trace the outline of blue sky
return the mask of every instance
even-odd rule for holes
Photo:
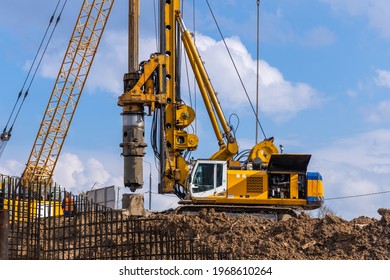
[[[330,198],[390,191],[390,98],[390,23],[390,6],[386,0],[291,0],[278,1],[263,0],[261,4],[260,89],[260,118],[267,137],[274,136],[277,145],[283,144],[286,153],[311,153],[313,158],[309,166],[310,171],[318,171],[323,175],[326,198]],[[117,0],[60,158],[55,174],[55,180],[75,192],[90,190],[93,185],[104,186],[112,184],[122,188],[122,160],[120,156],[121,128],[120,107],[116,106],[118,96],[122,93],[122,79],[127,67],[126,2]],[[4,127],[56,3],[48,0],[30,1],[14,0],[3,4],[0,15],[0,128]],[[241,149],[253,147],[255,140],[255,121],[247,100],[204,0],[197,0],[193,13],[193,0],[186,0],[184,4],[184,19],[188,29],[194,30],[194,14],[196,41],[214,86],[218,93],[226,116],[236,113],[239,117],[238,140]],[[69,1],[13,132],[13,136],[0,161],[0,174],[20,175],[27,160],[82,1]],[[255,101],[256,71],[256,0],[209,0],[251,98]],[[376,210],[381,207],[389,207],[390,193],[355,198],[326,201],[326,205],[347,220],[361,215],[378,217]],[[145,60],[156,49],[153,1],[141,0],[140,60]],[[198,97],[196,132],[200,139],[199,149],[191,155],[197,158],[207,157],[217,150],[217,143],[210,131],[211,127]],[[176,198],[153,193],[153,209],[163,209],[176,206]],[[151,150],[148,146],[146,160],[152,163],[153,185],[157,184],[157,175]],[[183,96],[189,102],[186,78],[183,78]],[[149,165],[145,164],[145,183],[148,184]],[[146,130],[150,129],[151,118],[146,119]]]

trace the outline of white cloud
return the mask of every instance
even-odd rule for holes
[[[320,172],[323,178],[324,189],[325,193],[325,202],[327,206],[336,211],[336,213],[346,219],[352,219],[361,216],[366,216],[379,218],[377,211],[380,208],[389,208],[388,201],[390,198],[390,194],[384,194],[380,195],[375,193],[390,190],[389,186],[386,184],[389,174],[380,174],[372,172],[367,169],[349,165],[338,161],[338,158],[334,158],[331,162],[322,159],[316,160],[316,170]],[[316,152],[314,157],[321,157]]]
[[[348,89],[346,93],[347,96],[353,98],[357,97],[358,94],[356,90]]]
[[[43,60],[39,71],[40,75],[46,78],[54,79],[57,78],[65,52],[65,47],[63,46],[58,48],[52,49],[50,51],[45,54],[45,59]],[[26,66],[28,63],[30,62],[26,62]]]
[[[278,121],[283,121],[291,118],[301,111],[320,103],[319,93],[309,85],[304,83],[296,83],[286,80],[278,69],[269,65],[266,61],[260,60],[260,88],[261,110]],[[219,97],[224,108],[247,110],[249,104],[223,43],[206,36],[198,34],[196,41],[215,89],[220,93]],[[110,92],[117,96],[123,93],[122,77],[127,68],[127,62],[125,58],[127,54],[127,41],[125,32],[110,31],[105,34],[97,55],[86,85],[89,92],[100,90]],[[241,76],[247,89],[253,103],[255,99],[256,71],[256,61],[237,37],[233,37],[226,40]],[[42,67],[41,73],[44,77],[55,78],[59,70],[62,57],[58,49],[49,53]],[[155,52],[156,43],[154,38],[140,38],[140,61],[149,59],[150,54]]]
[[[118,163],[122,164],[122,159],[114,163],[110,161],[110,166],[105,166],[100,160],[86,156],[80,156],[70,153],[63,153],[60,158],[55,171],[54,180],[62,186],[76,194],[84,191],[88,191],[94,186],[95,189],[102,187],[113,185],[119,188],[119,200],[121,201],[123,193],[130,193],[129,189],[123,186],[123,176],[117,174],[123,172],[121,168],[118,173],[116,173]],[[152,164],[152,209],[155,210],[166,210],[165,209],[177,207],[178,198],[172,194],[166,195],[157,194],[158,178],[157,172],[154,168],[154,164]],[[144,187],[136,191],[136,193],[144,194],[145,208],[148,208],[149,198],[148,190],[149,182],[149,167],[144,167]],[[153,159],[149,158],[144,159],[153,163]],[[100,158],[105,158],[101,154]],[[120,201],[118,206],[121,206]],[[111,167],[116,170],[113,171]],[[105,162],[110,160],[106,159]]]
[[[377,72],[377,77],[374,79],[376,84],[379,86],[390,88],[390,71],[388,71],[379,69],[375,72]]]
[[[363,166],[369,168],[378,163],[390,163],[390,130],[386,129],[379,129],[356,135],[350,137],[336,142],[336,145],[340,144],[340,148],[345,149],[347,146],[352,155],[353,153],[362,160],[358,161],[352,157],[348,160],[350,164],[355,164],[360,167]]]
[[[384,100],[374,107],[365,108],[364,113],[366,120],[370,122],[375,123],[386,122],[390,120],[390,101],[388,100]],[[390,71],[385,70],[381,69],[377,69],[376,71],[376,75],[373,79],[375,85],[379,87],[390,88]]]
[[[367,18],[369,26],[378,31],[383,37],[390,38],[390,25],[388,24],[388,20],[390,17],[390,6],[388,0],[320,0],[323,2],[327,3],[331,6],[333,10],[342,15],[346,12],[352,16],[362,16]]]
[[[296,37],[290,23],[284,20],[284,15],[282,9],[277,9],[274,13],[264,10],[262,15],[264,24],[263,24],[261,32],[262,39],[266,41],[271,41],[275,42],[286,43],[293,42]]]
[[[78,156],[74,154],[67,153],[63,153],[59,158],[54,175],[54,181],[60,184],[65,187],[73,190],[77,188],[76,184],[78,183],[82,184],[84,182],[77,182],[75,178],[79,178],[84,171],[84,166],[82,162]]]
[[[123,76],[127,71],[127,35],[125,31],[107,30],[103,36],[88,77],[86,84],[86,88],[88,92],[101,91],[105,91],[118,96],[123,93]],[[66,48],[64,40],[62,43],[57,45],[48,51],[41,66],[40,73],[43,77],[54,79],[56,78],[60,69],[62,61]],[[156,42],[154,38],[140,38],[140,44],[139,57],[140,61],[149,59],[151,53],[156,52]],[[32,62],[27,61],[24,65],[28,65]]]
[[[357,135],[353,135],[349,138],[340,139],[329,145],[329,148],[325,149],[321,152],[321,157],[331,161],[334,160],[359,168],[364,168],[367,170],[373,171],[376,165],[390,164],[390,130],[386,129],[379,129]]]
[[[271,116],[278,121],[283,121],[291,118],[301,111],[321,103],[319,93],[309,85],[304,83],[296,83],[285,80],[282,73],[276,68],[271,66],[265,61],[261,59],[260,64],[260,107],[262,111]],[[223,108],[228,108],[236,110],[244,110],[248,111],[249,104],[230,59],[222,42],[203,35],[197,35],[197,44],[206,68],[216,91],[220,93],[219,95]],[[226,39],[227,44],[233,57],[253,104],[255,100],[256,72],[256,60],[252,59],[248,51],[238,38],[235,37]]]
[[[390,89],[390,71],[381,69],[377,69],[374,76],[365,81],[361,81],[357,83],[356,89],[347,89],[346,95],[351,98],[355,98],[356,101],[363,100],[368,97],[368,101],[364,101],[364,106],[360,105],[360,111],[363,116],[365,121],[369,123],[377,123],[375,124],[384,123],[390,121],[390,102],[388,99],[388,89]]]
[[[7,175],[21,176],[22,173],[24,169],[24,165],[17,161],[18,160],[11,159],[10,160],[6,160],[0,167],[0,174]]]
[[[127,34],[124,32],[116,31],[106,32],[102,38],[102,41],[97,52],[95,60],[91,68],[90,75],[86,84],[88,91],[91,92],[98,90],[107,91],[118,96],[123,93],[123,76],[127,68]]]
[[[304,29],[299,29],[291,23],[291,20],[285,18],[282,10],[278,9],[274,12],[264,11],[262,13],[263,23],[261,32],[263,41],[272,41],[272,43],[287,44],[292,43],[302,45],[306,47],[316,47],[327,46],[333,43],[336,39],[335,33],[326,26],[312,26],[304,27]]]
[[[59,159],[56,168],[54,176],[55,181],[63,186],[67,189],[77,193],[90,190],[94,184],[106,186],[111,185],[121,186],[123,183],[122,177],[115,174],[110,173],[104,165],[98,160],[94,158],[81,158],[77,155],[69,153],[63,153]]]
[[[366,120],[373,123],[378,123],[388,121],[390,120],[390,101],[386,100],[379,103],[376,107],[372,108],[366,109],[364,113],[366,117]]]
[[[312,46],[324,46],[332,44],[335,41],[336,37],[334,33],[330,30],[327,28],[322,26],[318,26],[313,28],[304,34],[304,36],[300,40],[303,45]]]
[[[332,8],[333,9],[338,12],[342,12],[346,11],[347,12],[351,15],[356,16],[361,14],[365,12],[368,8],[371,1],[372,0],[320,0],[323,2],[330,4]]]
[[[97,53],[95,62],[91,69],[91,73],[87,83],[87,87],[90,92],[97,90],[107,91],[114,94],[116,96],[123,94],[123,75],[127,72],[128,66],[127,55],[128,57],[127,37],[127,33],[123,31],[108,31],[104,36],[100,47]],[[139,61],[149,60],[151,54],[156,52],[156,43],[155,38],[140,38]]]
[[[389,39],[390,35],[389,19],[390,17],[390,9],[389,2],[386,0],[371,0],[369,8],[366,11],[368,15],[369,21],[370,26],[379,31],[381,35]]]
[[[375,130],[342,139],[329,143],[328,147],[313,152],[314,166],[323,176],[326,198],[333,198],[358,195],[370,194],[390,190],[390,186],[388,180],[390,173],[390,130],[382,129],[380,130]],[[325,201],[329,206],[334,209],[345,218],[350,219],[361,215],[378,217],[376,210],[381,207],[388,207],[389,195],[372,195],[353,198]]]
[[[174,195],[164,195],[160,194],[152,193],[152,210],[164,210],[177,207],[179,199]],[[145,208],[148,208],[149,198],[149,196],[145,194]]]

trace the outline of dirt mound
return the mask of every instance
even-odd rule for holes
[[[378,213],[383,217],[379,220],[366,217],[361,217],[348,221],[342,219],[336,216],[328,215],[322,218],[311,218],[303,212],[296,217],[286,216],[278,221],[249,215],[242,215],[232,216],[225,213],[217,213],[212,210],[208,211],[204,209],[197,214],[164,215],[165,222],[157,225],[162,229],[178,232],[185,237],[198,239],[201,244],[217,247],[226,252],[232,253],[235,259],[286,259],[290,260],[315,259],[390,259],[390,209],[379,209]]]

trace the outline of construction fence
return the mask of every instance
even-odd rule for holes
[[[134,260],[152,260],[233,259],[232,255],[223,252],[216,248],[200,244],[192,237],[187,237],[176,230],[162,230],[160,224],[167,222],[163,219],[143,218],[127,216],[125,211],[109,208],[92,202],[85,197],[72,194],[56,184],[43,184],[23,182],[17,177],[12,177],[0,175],[0,211],[8,213],[8,238],[7,243],[8,259],[13,260],[25,259],[30,260],[89,260],[93,259]]]

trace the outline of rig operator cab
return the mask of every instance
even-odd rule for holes
[[[192,203],[236,205],[260,205],[277,206],[298,207],[304,209],[314,209],[320,207],[323,203],[323,193],[322,178],[320,174],[316,172],[307,172],[307,168],[311,155],[304,155],[275,154],[271,155],[270,162],[266,165],[261,164],[259,159],[254,162],[241,164],[234,162],[228,167],[228,162],[219,160],[210,160],[204,159],[195,161],[188,179],[189,191],[189,198]]]

